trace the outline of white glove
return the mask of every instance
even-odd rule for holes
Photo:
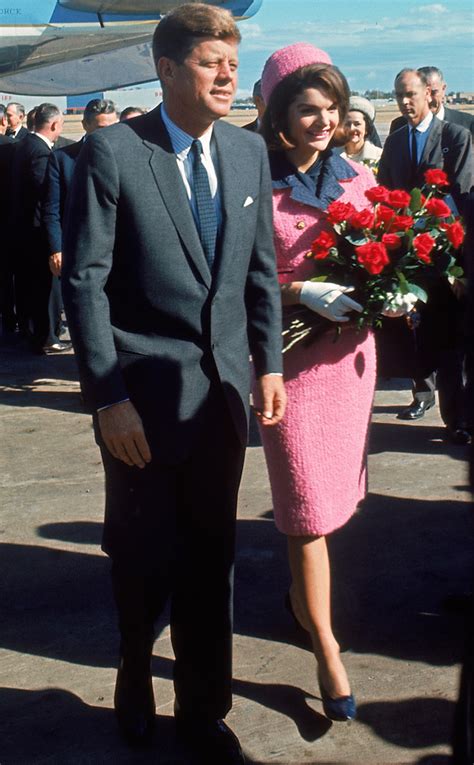
[[[398,292],[394,294],[390,292],[388,294],[382,310],[382,315],[391,318],[398,318],[412,311],[419,298],[412,293],[402,294]]]
[[[351,292],[355,289],[352,287],[345,287],[333,283],[321,282],[305,281],[301,290],[300,297],[300,303],[304,305],[311,310],[334,322],[346,322],[350,319],[345,314],[353,310],[359,312],[363,310],[362,306],[358,303],[347,297],[345,293]]]

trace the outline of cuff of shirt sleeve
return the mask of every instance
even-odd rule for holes
[[[96,410],[97,412],[98,413],[114,406],[121,403],[124,403],[131,400],[128,398],[126,398],[119,401],[106,405],[101,407]]]

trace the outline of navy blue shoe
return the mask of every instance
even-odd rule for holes
[[[325,715],[330,719],[334,721],[346,721],[354,719],[356,716],[356,703],[353,695],[339,697],[334,699],[328,695],[319,678],[319,686]]]

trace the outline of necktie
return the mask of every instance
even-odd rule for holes
[[[412,179],[413,183],[416,183],[418,172],[418,158],[417,153],[418,149],[417,145],[416,132],[417,134],[416,128],[413,128],[411,132],[411,157],[412,175]]]
[[[207,261],[211,270],[215,256],[215,250],[217,234],[217,218],[214,203],[211,194],[208,175],[206,169],[201,161],[202,149],[201,141],[197,139],[192,142],[191,150],[193,154],[193,188],[198,217],[200,238]]]

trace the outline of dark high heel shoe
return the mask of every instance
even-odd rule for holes
[[[319,686],[325,715],[330,719],[334,721],[346,721],[354,719],[356,716],[356,703],[353,695],[337,697],[335,699],[329,696],[324,687],[319,676],[318,677]]]

